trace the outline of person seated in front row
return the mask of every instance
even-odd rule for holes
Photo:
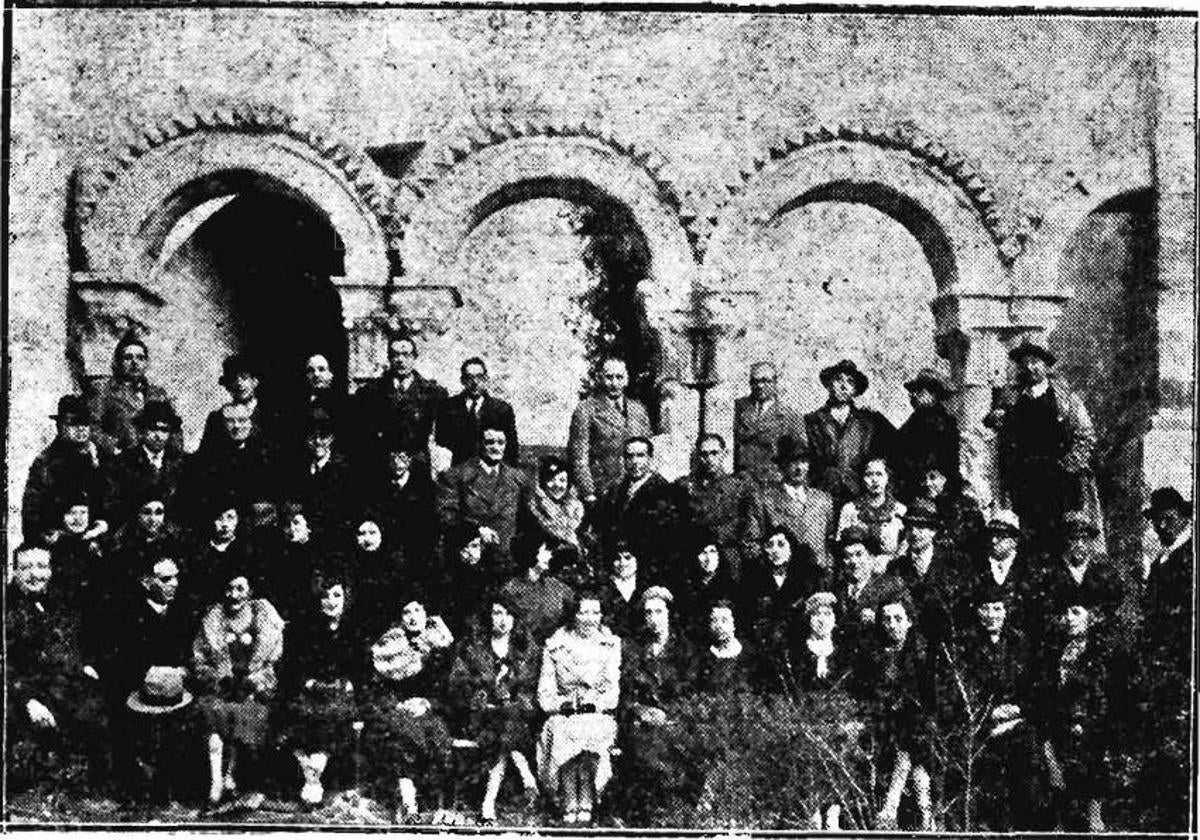
[[[105,704],[96,668],[84,662],[79,643],[79,629],[76,614],[56,596],[52,583],[52,566],[48,550],[27,544],[18,547],[13,558],[14,575],[6,595],[6,647],[5,654],[7,717],[6,762],[9,793],[49,780],[42,777],[47,754],[56,754],[60,759],[84,756],[90,783],[96,788],[108,783],[108,738]]]
[[[335,572],[320,575],[314,582],[310,608],[288,623],[285,631],[284,656],[280,666],[280,692],[284,699],[281,717],[284,739],[298,763],[304,781],[298,796],[305,805],[316,806],[323,800],[325,789],[323,778],[330,761],[348,763],[352,753],[352,724],[359,718],[355,691],[365,677],[365,642],[353,591],[344,577]]]
[[[275,668],[283,653],[283,621],[267,600],[254,597],[250,578],[240,566],[230,566],[212,580],[223,580],[224,596],[207,610],[193,645],[192,673],[199,692],[197,702],[203,716],[208,748],[209,776],[208,800],[213,806],[240,787],[251,789],[243,801],[248,808],[256,808],[262,803],[260,753],[267,740],[269,705],[276,695],[277,681]]]
[[[417,781],[426,782],[436,790],[449,755],[450,737],[440,704],[453,658],[453,635],[441,617],[427,612],[425,596],[415,587],[401,597],[400,619],[375,640],[370,649],[371,669],[364,686],[364,744],[367,764],[384,796],[397,798],[396,821],[401,822],[416,816],[419,809]]]
[[[596,592],[581,592],[567,623],[548,639],[544,648],[537,692],[538,706],[548,715],[537,744],[538,773],[544,791],[559,801],[565,825],[590,825],[596,803],[612,776],[611,752],[616,740],[617,728],[614,716],[619,701],[622,641],[603,624],[602,601]]]
[[[676,716],[678,704],[685,701],[692,688],[695,656],[693,646],[678,632],[674,620],[674,596],[666,587],[651,586],[640,596],[641,628],[624,647],[620,726],[623,746],[620,790],[615,795],[627,824],[640,826],[669,823],[671,814],[663,812],[662,807],[678,801],[689,786],[687,757],[679,751],[680,723]]]
[[[541,651],[527,633],[517,625],[515,606],[501,595],[487,599],[487,614],[460,650],[450,673],[448,694],[464,724],[463,733],[477,742],[484,765],[488,768],[480,816],[486,823],[496,820],[497,800],[510,763],[518,772],[527,798],[532,802],[539,790],[527,757],[533,745],[534,697]]]
[[[754,655],[749,646],[738,637],[735,605],[726,598],[711,603],[708,613],[709,643],[700,649],[696,666],[694,687],[696,691],[719,701],[725,701],[750,693],[757,678],[758,670]]]
[[[851,678],[851,692],[861,703],[875,739],[882,747],[880,769],[887,785],[882,807],[876,817],[877,827],[895,830],[902,796],[910,781],[916,796],[919,830],[934,830],[930,770],[933,762],[932,713],[934,706],[934,688],[924,641],[913,629],[914,606],[907,591],[892,592],[880,601],[875,639],[865,642],[857,654]]]

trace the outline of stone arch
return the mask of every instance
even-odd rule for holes
[[[591,207],[610,206],[629,218],[643,239],[650,258],[646,278],[638,286],[649,324],[658,337],[662,353],[658,377],[667,394],[664,404],[664,425],[681,434],[681,442],[694,433],[695,425],[679,415],[684,408],[671,392],[690,372],[686,330],[697,258],[683,222],[680,195],[665,172],[666,160],[660,155],[623,142],[604,129],[587,125],[523,125],[503,124],[440,150],[426,153],[397,192],[394,212],[400,231],[397,246],[404,287],[455,287],[459,279],[454,274],[457,257],[470,234],[489,217],[513,204],[548,197]]]
[[[703,220],[709,228],[698,235],[705,249],[700,317],[711,333],[726,336],[717,363],[715,405],[730,405],[742,378],[742,325],[762,323],[770,314],[760,279],[755,276],[755,253],[761,239],[790,211],[819,201],[842,201],[868,205],[899,222],[918,242],[932,271],[937,289],[930,291],[935,333],[929,337],[938,354],[948,358],[960,391],[955,408],[967,433],[964,437],[964,477],[988,501],[992,474],[984,431],[974,432],[986,410],[992,384],[1004,373],[999,342],[976,342],[974,356],[966,353],[978,329],[1006,336],[1019,316],[1013,298],[1010,269],[1022,243],[1007,232],[988,182],[959,155],[909,128],[883,132],[851,125],[808,131],[779,141],[745,167],[726,189],[728,197]]]
[[[340,237],[344,250],[346,278],[353,283],[386,286],[390,274],[387,250],[389,220],[382,192],[372,178],[373,163],[275,109],[246,108],[186,113],[147,128],[125,150],[79,179],[74,212],[79,225],[78,239],[85,270],[99,278],[153,286],[153,268],[168,232],[190,208],[228,188],[222,181],[231,172],[249,173],[284,187],[324,214]]]

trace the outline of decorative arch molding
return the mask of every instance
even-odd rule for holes
[[[493,214],[516,203],[539,198],[556,198],[599,208],[609,207],[630,219],[644,239],[650,257],[647,277],[638,285],[651,329],[655,329],[662,352],[659,378],[664,387],[664,424],[681,435],[661,445],[666,460],[678,448],[684,465],[695,425],[682,415],[685,401],[671,397],[676,385],[691,377],[691,347],[687,337],[698,257],[688,236],[682,201],[661,154],[624,141],[605,128],[584,123],[572,125],[505,122],[440,148],[427,148],[396,191],[393,212],[400,231],[395,243],[403,278],[396,291],[397,308],[403,312],[408,288],[457,286],[457,258],[470,233]]]
[[[1154,186],[1149,172],[1131,172],[1124,166],[1119,169],[1102,171],[1087,179],[1071,171],[1062,174],[1057,190],[1043,210],[1027,215],[1024,227],[1029,233],[1022,252],[1014,265],[1014,285],[1020,291],[1059,286],[1060,264],[1070,238],[1077,232],[1090,214],[1116,199],[1138,193],[1153,193]]]
[[[776,142],[740,171],[736,179],[725,186],[726,198],[704,218],[695,222],[696,236],[703,244],[708,281],[738,285],[739,264],[743,267],[759,233],[790,210],[817,200],[846,200],[869,204],[892,216],[911,231],[929,257],[942,293],[955,289],[997,289],[997,281],[1005,276],[1018,247],[1005,233],[989,183],[961,156],[911,130],[875,131],[859,127],[842,126],[803,132]]]
[[[641,288],[651,322],[661,329],[680,329],[690,306],[697,256],[687,236],[680,194],[665,171],[667,164],[662,155],[624,142],[602,128],[586,125],[521,124],[503,123],[424,156],[398,188],[393,213],[400,231],[396,246],[406,284],[453,286],[456,256],[469,234],[492,214],[521,201],[547,197],[594,205],[609,201],[631,217],[647,241],[651,256],[650,275]]]
[[[158,249],[170,229],[193,205],[220,193],[222,173],[252,173],[298,196],[327,217],[345,246],[346,276],[358,283],[386,285],[390,274],[387,251],[390,223],[386,194],[376,175],[373,162],[274,107],[244,106],[185,112],[139,130],[136,140],[77,178],[74,209],[85,268],[97,275],[129,282],[148,283]],[[189,186],[207,180],[211,187],[188,196]]]

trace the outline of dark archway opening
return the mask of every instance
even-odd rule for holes
[[[1111,557],[1138,558],[1144,526],[1141,516],[1143,457],[1142,439],[1159,404],[1157,308],[1158,304],[1157,257],[1158,244],[1153,192],[1144,190],[1118,196],[1095,209],[1068,241],[1060,265],[1061,282],[1075,292],[1050,340],[1050,347],[1058,356],[1057,373],[1081,395],[1093,419],[1097,441],[1094,465],[1102,504],[1108,525],[1108,546]]]
[[[311,352],[326,354],[342,388],[345,382],[348,349],[339,296],[330,278],[343,275],[343,246],[334,229],[320,212],[295,196],[269,191],[241,191],[200,225],[194,236],[194,244],[205,252],[216,278],[229,294],[231,317],[239,349],[256,361],[262,372],[262,396],[274,404],[289,404],[303,384],[303,362]]]

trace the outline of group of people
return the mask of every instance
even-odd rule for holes
[[[191,783],[208,806],[257,806],[267,785],[284,784],[309,808],[326,800],[326,787],[368,787],[406,820],[455,781],[466,759],[480,769],[482,820],[493,820],[510,769],[527,797],[549,804],[564,825],[591,825],[601,808],[630,826],[672,819],[655,811],[669,789],[674,803],[703,803],[714,745],[690,756],[676,748],[686,707],[704,697],[717,712],[750,696],[772,702],[824,696],[839,713],[838,730],[871,747],[879,803],[867,827],[935,828],[951,729],[978,747],[977,820],[995,831],[1080,825],[1101,831],[1116,758],[1132,756],[1143,770],[1138,802],[1147,828],[1186,826],[1193,594],[1191,503],[1171,487],[1155,491],[1146,512],[1164,551],[1133,575],[1128,560],[1107,557],[1091,465],[1092,426],[1081,400],[1050,374],[1054,355],[1027,341],[1012,350],[1017,382],[991,413],[1006,505],[983,511],[960,480],[958,424],[946,405],[955,390],[937,370],[923,369],[905,383],[914,411],[900,428],[860,402],[869,378],[848,359],[821,370],[825,404],[803,415],[780,396],[774,364],[752,365],[748,396],[736,401],[733,437],[701,433],[690,473],[671,481],[654,469],[655,435],[646,406],[628,396],[624,361],[609,356],[571,417],[565,454],[523,461],[513,407],[489,392],[483,359],[463,361],[458,395],[417,372],[418,343],[406,334],[389,338],[387,371],[348,394],[322,352],[305,359],[304,388],[286,399],[263,399],[253,359],[229,356],[220,379],[231,399],[208,416],[198,449],[186,454],[171,395],[149,379],[147,345],[130,333],[115,348],[112,376],[87,395],[64,395],[57,406],[57,436],[30,468],[6,606],[9,789],[40,783],[44,755],[83,756],[90,786],[134,797],[187,798]],[[809,825],[834,830],[846,822],[843,793],[813,772]]]

